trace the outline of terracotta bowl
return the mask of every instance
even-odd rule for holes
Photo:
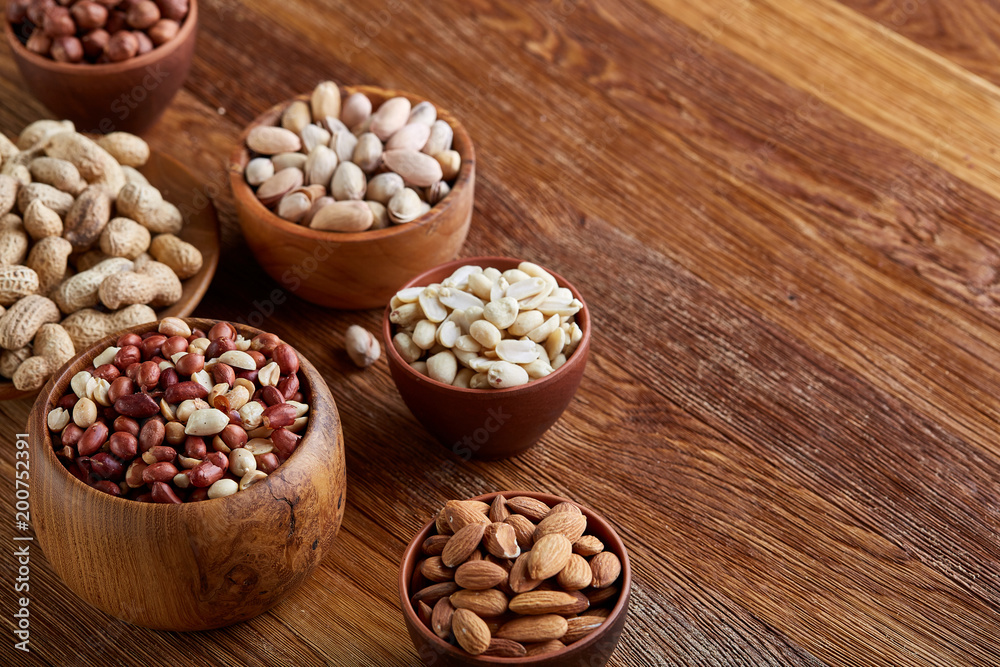
[[[621,592],[606,621],[589,635],[559,651],[533,657],[507,658],[484,656],[473,656],[441,639],[421,622],[410,600],[416,588],[432,584],[416,571],[418,564],[423,558],[421,546],[427,537],[436,533],[434,521],[429,522],[411,541],[403,554],[398,581],[401,607],[406,625],[417,652],[424,664],[444,667],[504,665],[536,665],[548,667],[600,667],[608,662],[619,641],[626,622],[630,597],[632,574],[628,555],[623,542],[609,523],[597,513],[575,502],[588,521],[587,533],[597,536],[605,545],[605,549],[616,554],[621,561],[622,569],[619,582]],[[542,501],[551,506],[563,502],[574,502],[553,495],[523,491],[503,491],[479,496],[473,499],[490,503],[498,494],[505,497],[528,496]]]
[[[171,316],[184,317],[191,314],[200,302],[207,290],[217,269],[220,253],[219,224],[215,208],[209,199],[203,196],[204,184],[181,164],[174,159],[154,151],[146,165],[140,170],[152,184],[159,189],[167,200],[177,205],[185,215],[185,225],[178,237],[197,247],[203,256],[203,264],[198,273],[182,282],[183,290],[181,299],[172,305],[157,312],[160,318]],[[25,392],[17,390],[11,381],[0,378],[0,400],[9,400],[34,395],[37,391]]]
[[[341,309],[364,309],[382,307],[402,283],[431,267],[455,257],[465,241],[471,221],[475,179],[475,156],[471,139],[461,124],[448,112],[438,107],[438,118],[447,121],[454,130],[453,148],[462,156],[462,165],[451,192],[426,214],[411,223],[357,233],[345,233],[318,231],[282,219],[261,204],[244,178],[244,169],[250,158],[245,142],[247,134],[256,126],[274,124],[291,101],[286,101],[272,108],[253,121],[242,134],[230,160],[230,180],[240,224],[247,242],[259,264],[277,281],[300,297],[319,305]],[[376,107],[390,97],[405,96],[415,104],[424,99],[408,93],[367,86],[342,88],[344,97],[357,91],[366,94]],[[308,95],[295,98],[308,100]]]
[[[120,63],[95,64],[83,63],[62,63],[29,51],[21,42],[8,21],[4,21],[8,44],[27,87],[56,117],[72,120],[81,132],[105,134],[114,131],[142,132],[150,128],[160,117],[186,79],[193,59],[198,19],[198,0],[190,0],[189,13],[175,38],[145,54]]]
[[[189,631],[216,628],[249,619],[268,610],[299,587],[331,549],[343,518],[346,484],[343,440],[338,411],[329,390],[316,368],[300,356],[303,392],[311,404],[310,421],[297,449],[283,465],[264,480],[245,490],[224,498],[177,505],[150,504],[107,495],[74,478],[55,456],[45,416],[67,389],[70,379],[119,336],[121,331],[93,346],[47,383],[33,407],[29,423],[32,470],[32,517],[37,539],[49,563],[65,584],[85,601],[122,620],[154,629]],[[209,330],[214,320],[186,319],[191,326]],[[237,330],[246,337],[256,335],[260,330],[236,324]],[[156,328],[154,323],[129,329],[139,334]]]
[[[588,307],[578,290],[561,276],[545,267],[563,288],[567,286],[584,305],[575,318],[583,333],[583,339],[564,365],[549,375],[521,386],[505,389],[464,389],[441,383],[415,370],[404,361],[392,343],[393,327],[389,319],[391,309],[387,306],[383,318],[383,337],[391,375],[404,402],[421,424],[444,445],[461,457],[494,460],[518,455],[533,446],[561,415],[574,395],[582,379],[590,347],[591,323]],[[468,264],[505,270],[517,267],[521,260],[503,257],[475,257],[459,259],[434,268],[414,278],[400,288],[440,282],[461,266]]]

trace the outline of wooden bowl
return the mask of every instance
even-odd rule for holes
[[[445,446],[464,459],[494,460],[516,456],[533,446],[561,415],[577,390],[584,373],[591,340],[591,321],[588,307],[577,289],[556,272],[546,269],[562,287],[568,287],[583,306],[575,318],[584,335],[578,347],[562,366],[549,375],[521,386],[504,389],[467,389],[441,383],[413,369],[399,354],[392,342],[393,326],[389,319],[391,308],[387,306],[383,318],[383,338],[392,378],[404,402],[421,424]],[[458,259],[434,268],[414,278],[400,288],[440,282],[461,266],[468,264],[505,270],[516,267],[522,260],[503,257],[475,257]]]
[[[142,132],[154,125],[185,81],[191,66],[195,47],[198,18],[198,0],[190,0],[189,12],[175,38],[147,53],[124,62],[101,64],[77,63],[62,63],[29,51],[21,42],[9,21],[4,20],[7,39],[15,61],[28,88],[56,117],[72,120],[81,132],[106,134],[115,131]]]
[[[242,134],[230,160],[230,180],[239,221],[248,244],[258,262],[276,281],[303,299],[323,306],[341,309],[369,309],[383,306],[400,285],[415,275],[456,256],[465,241],[471,221],[475,178],[475,157],[471,139],[460,123],[446,110],[438,108],[438,117],[451,125],[454,131],[454,148],[462,156],[462,165],[451,192],[425,215],[410,223],[357,233],[318,231],[282,219],[261,204],[244,178],[244,169],[250,158],[245,142],[247,134],[258,125],[274,125],[291,100],[273,107],[251,123]],[[355,86],[342,89],[345,96],[355,92],[365,93],[376,107],[390,97],[405,96],[415,104],[423,99],[407,93],[368,86]],[[307,95],[295,99],[309,100]]]
[[[421,545],[431,535],[436,533],[434,521],[428,522],[409,544],[403,555],[398,580],[401,607],[407,628],[417,652],[424,664],[445,667],[506,665],[533,665],[549,667],[600,667],[608,662],[620,639],[626,621],[630,597],[632,576],[629,558],[624,544],[611,525],[596,512],[574,502],[588,519],[587,533],[597,536],[605,545],[605,550],[615,553],[621,561],[620,595],[607,620],[591,634],[559,651],[535,657],[507,658],[484,656],[473,656],[441,639],[420,621],[410,600],[416,586],[431,585],[415,569],[422,558]],[[490,503],[498,494],[506,497],[529,496],[552,506],[559,503],[573,501],[548,494],[520,491],[502,491],[479,496],[473,499]]]
[[[154,151],[146,165],[140,170],[154,186],[160,189],[166,200],[178,206],[184,215],[186,223],[178,237],[198,248],[203,257],[203,265],[197,274],[182,282],[183,290],[181,299],[173,305],[158,311],[159,318],[171,316],[184,317],[192,313],[200,302],[209,287],[218,265],[220,252],[219,223],[214,205],[204,193],[204,184],[181,164],[172,158]],[[0,384],[0,400],[9,400],[34,395],[37,391],[22,392],[17,390],[11,381],[3,380]]]
[[[177,505],[150,504],[107,495],[74,478],[55,456],[45,417],[68,388],[70,379],[119,336],[121,332],[99,342],[50,379],[32,408],[29,423],[32,476],[32,517],[37,539],[50,565],[66,585],[85,601],[124,621],[155,629],[188,631],[218,628],[262,614],[298,588],[331,549],[343,518],[346,483],[342,430],[335,402],[317,369],[300,355],[303,392],[311,403],[310,421],[296,451],[278,470],[248,489],[224,498]],[[190,325],[207,331],[215,321],[195,318],[186,320]],[[236,324],[236,330],[245,336],[257,335],[260,330]],[[141,334],[158,326],[149,323],[128,329]]]

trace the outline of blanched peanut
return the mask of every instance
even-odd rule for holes
[[[428,358],[427,363],[427,375],[433,379],[446,384],[452,384],[457,374],[458,364],[456,357],[450,350],[445,350]]]
[[[491,365],[487,374],[488,381],[491,386],[499,389],[519,386],[525,384],[529,381],[529,377],[526,371],[518,365],[504,361],[497,361]]]
[[[499,328],[491,322],[485,319],[474,322],[470,327],[470,334],[484,349],[494,349],[501,339],[501,334]]]

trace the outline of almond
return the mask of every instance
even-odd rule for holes
[[[584,535],[577,540],[573,546],[573,552],[586,557],[593,556],[603,551],[604,547],[603,543],[595,536],[591,535]]]
[[[585,558],[578,554],[572,554],[565,567],[561,570],[557,576],[557,582],[560,587],[567,591],[578,591],[590,586],[593,579],[593,573],[590,564]]]
[[[528,576],[533,579],[547,579],[558,574],[565,566],[572,554],[572,543],[564,536],[560,534],[550,534],[544,536],[534,544],[527,565]]]
[[[527,574],[527,563],[531,552],[523,552],[514,563],[509,574],[508,583],[511,590],[516,594],[527,592],[533,590],[539,586],[543,581],[529,578]]]
[[[567,619],[568,629],[562,640],[566,645],[577,641],[588,635],[599,627],[605,622],[606,618],[598,616],[578,616],[573,618]]]
[[[510,516],[510,513],[507,508],[505,498],[501,495],[498,494],[493,500],[487,517],[493,522],[502,522]]]
[[[418,617],[423,624],[429,628],[431,627],[431,623],[432,609],[427,603],[421,600],[417,602],[417,608],[416,610]]]
[[[480,591],[466,590],[459,590],[451,594],[450,599],[452,605],[457,609],[467,609],[483,617],[492,617],[499,616],[507,611],[508,605],[508,599],[501,591],[494,589]]]
[[[484,560],[465,562],[454,571],[454,580],[460,587],[471,590],[484,590],[491,589],[499,585],[507,579],[508,575],[507,571],[498,565]]]
[[[568,539],[572,546],[585,532],[587,525],[587,520],[585,516],[573,514],[568,512],[559,512],[548,516],[538,523],[533,538],[536,543],[544,536],[550,534],[560,534]]]
[[[530,550],[533,545],[533,535],[536,527],[529,519],[522,515],[516,514],[512,514],[503,522],[510,525],[514,528],[518,544],[522,552]]]
[[[570,593],[558,591],[533,591],[517,595],[509,601],[509,611],[524,615],[559,614],[576,614],[587,609],[590,601],[584,595],[579,593],[575,595]]]
[[[442,509],[438,514],[435,520],[435,525],[438,535],[448,536],[453,535],[455,531],[452,530],[446,519],[444,511]]]
[[[550,512],[551,508],[543,502],[533,498],[525,496],[520,496],[506,500],[507,507],[510,512],[523,515],[533,522],[539,522]]]
[[[566,619],[557,615],[543,615],[516,618],[504,624],[495,635],[503,639],[509,639],[520,642],[543,642],[556,639],[560,639],[566,634],[568,627]]]
[[[384,151],[382,158],[383,164],[391,171],[399,174],[407,185],[420,188],[432,186],[443,178],[443,171],[439,162],[434,157],[415,150],[396,149]]]
[[[479,545],[486,527],[487,523],[471,523],[458,530],[449,540],[442,552],[441,559],[446,567],[456,567],[467,560]]]
[[[576,504],[568,502],[563,502],[556,505],[552,508],[547,516],[551,516],[553,514],[564,512],[579,515],[583,513]]]
[[[520,555],[521,550],[517,542],[517,537],[513,526],[503,523],[492,523],[485,530],[483,539],[483,543],[488,552],[497,558],[514,559]]]
[[[425,578],[433,582],[440,583],[451,581],[455,579],[455,569],[447,567],[444,565],[440,556],[431,556],[421,564],[421,572]]]
[[[437,601],[432,610],[431,625],[432,631],[440,638],[447,641],[452,631],[452,619],[455,610],[448,597],[443,597]]]
[[[511,658],[522,657],[526,655],[526,649],[522,644],[508,639],[492,638],[488,648],[483,655],[498,657],[509,657]]]
[[[591,606],[597,606],[610,599],[613,599],[617,597],[620,589],[616,586],[611,586],[602,589],[588,588],[581,591],[590,601]]]
[[[432,556],[441,554],[450,537],[449,535],[434,535],[427,538],[422,545],[422,551],[425,555]]]
[[[483,620],[472,611],[460,608],[455,611],[452,620],[452,630],[460,646],[472,655],[478,655],[484,653],[489,647],[491,637],[489,629]]]
[[[590,562],[591,569],[593,573],[593,580],[591,586],[596,589],[603,589],[612,585],[618,578],[621,572],[621,563],[619,559],[615,554],[606,551],[598,554],[593,557]]]
[[[464,562],[476,562],[484,560],[482,552],[477,548],[472,551],[472,552]]]
[[[580,616],[585,617],[599,617],[605,620],[611,614],[611,610],[607,608],[591,608],[580,614]]]
[[[423,601],[430,605],[434,604],[440,599],[451,595],[460,589],[454,582],[447,582],[443,583],[438,583],[424,588],[417,592],[410,600],[416,608],[418,602]]]
[[[477,504],[472,501],[448,501],[443,510],[446,520],[453,531],[457,533],[462,528],[471,523],[481,523],[486,524],[490,523],[484,512],[480,510],[482,503]]]
[[[526,656],[532,657],[555,652],[566,647],[566,646],[561,640],[550,640],[545,642],[526,646]]]

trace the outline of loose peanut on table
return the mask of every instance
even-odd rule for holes
[[[393,346],[406,363],[432,379],[459,387],[476,389],[516,387],[546,376],[559,368],[576,349],[584,334],[574,318],[583,306],[568,288],[561,288],[550,274],[536,264],[523,261],[517,269],[501,272],[493,267],[462,266],[440,283],[403,289],[392,298],[390,320],[394,325]]]
[[[75,132],[71,121],[40,120],[28,125],[14,143],[5,137],[0,140],[0,305],[7,309],[0,316],[0,344],[3,348],[0,374],[13,380],[17,390],[37,390],[62,363],[53,363],[53,355],[31,351],[32,337],[43,322],[60,322],[76,349],[83,348],[116,329],[155,320],[154,308],[171,305],[182,297],[181,281],[199,272],[204,261],[197,248],[176,236],[183,226],[183,216],[134,168],[143,166],[151,155],[144,139],[127,133],[112,133],[95,141]],[[14,359],[31,363],[18,374]],[[103,305],[115,312],[83,312]],[[13,352],[25,349],[29,352],[15,357]]]
[[[428,101],[412,106],[404,96],[389,99],[373,112],[371,100],[362,93],[354,93],[341,103],[339,88],[331,81],[317,85],[309,102],[293,101],[279,119],[280,126],[257,126],[248,133],[246,144],[252,155],[244,171],[247,183],[255,188],[258,200],[286,220],[324,231],[357,232],[415,221],[447,195],[461,168],[461,155],[452,149],[453,130],[446,122],[437,119],[437,111]]]
[[[153,332],[122,334],[115,343],[96,355],[91,366],[72,377],[67,392],[46,417],[56,453],[75,477],[103,492],[144,502],[173,503],[220,498],[239,492],[266,478],[295,452],[308,421],[309,406],[300,389],[298,356],[292,348],[269,333],[245,340],[229,323],[219,322],[208,331],[192,330],[182,319],[164,318]],[[269,366],[276,371],[271,384],[261,383],[260,374]]]

